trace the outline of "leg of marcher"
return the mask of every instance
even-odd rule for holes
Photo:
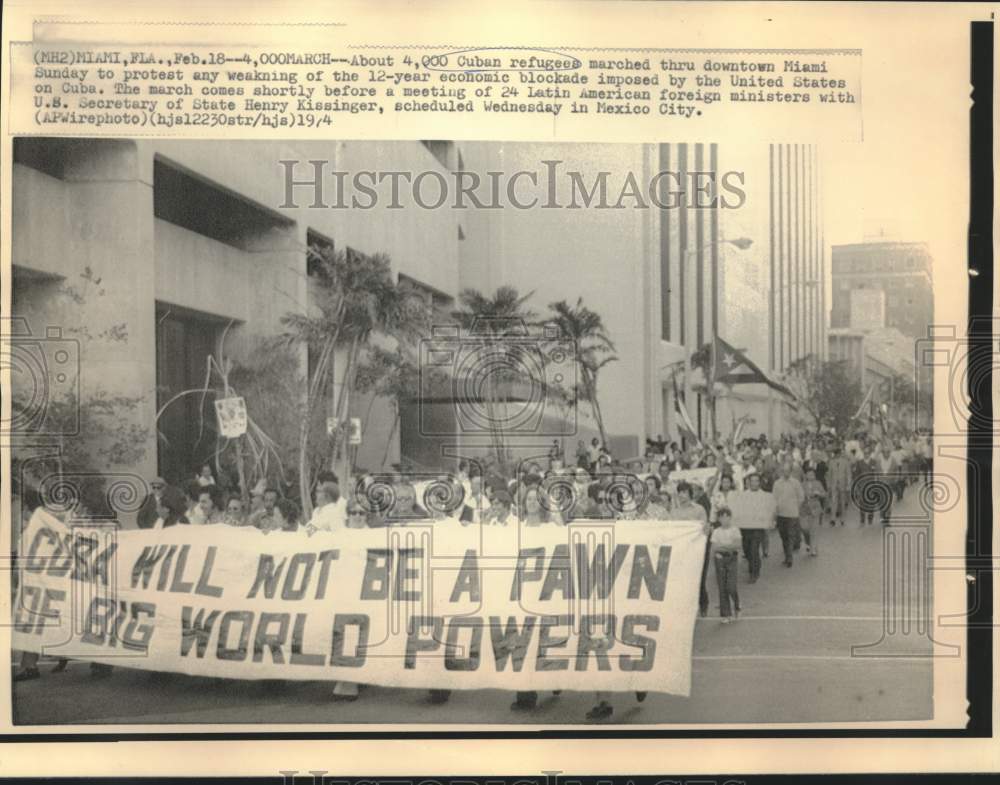
[[[522,711],[534,709],[537,705],[538,699],[538,693],[535,691],[517,691],[515,701],[510,708],[514,711]]]
[[[793,557],[793,548],[794,544],[793,539],[794,534],[792,528],[793,519],[785,517],[779,516],[777,520],[777,524],[785,558],[783,563],[787,566],[791,566]]]
[[[715,564],[715,570],[719,594],[720,610],[722,618],[727,618],[731,615],[730,602],[728,594],[727,577],[727,559],[725,554],[717,553],[714,560]]]
[[[703,562],[699,587],[699,610],[702,617],[707,616],[710,605],[710,600],[708,590],[706,585],[710,556],[710,542],[706,540],[703,558]]]
[[[734,554],[727,558],[726,585],[726,593],[732,605],[734,618],[738,619],[740,615],[740,605],[738,591],[738,577],[739,561]]]

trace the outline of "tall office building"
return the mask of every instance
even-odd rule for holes
[[[914,338],[927,336],[927,327],[933,322],[933,295],[931,275],[932,258],[926,244],[910,242],[887,242],[880,241],[832,246],[832,295],[831,326],[838,328],[871,329],[891,327]]]
[[[739,174],[747,199],[737,210],[668,210],[660,213],[659,269],[662,308],[661,339],[680,353],[690,354],[717,334],[777,379],[793,362],[808,355],[826,356],[824,275],[825,257],[817,148],[806,145],[776,145],[739,148],[714,145],[660,145],[660,168]],[[765,385],[740,385],[716,401],[716,426],[722,434],[728,433],[735,418],[748,413],[754,420],[747,432],[777,434],[789,427],[790,411],[781,396]],[[706,396],[695,394],[692,410],[703,436],[709,434]]]

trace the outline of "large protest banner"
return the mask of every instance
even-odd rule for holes
[[[36,511],[22,535],[14,613],[14,648],[128,667],[207,676],[253,679],[344,680],[389,686],[466,689],[570,689],[647,690],[689,695],[691,650],[704,545],[702,527],[688,523],[583,521],[566,526],[465,527],[453,519],[377,529],[347,529],[334,533],[265,533],[249,528],[179,525],[160,530],[121,530],[93,525],[68,527],[42,510]]]

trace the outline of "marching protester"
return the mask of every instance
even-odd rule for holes
[[[164,490],[157,503],[156,510],[156,517],[149,528],[157,530],[180,524],[189,524],[190,522],[186,516],[187,508],[185,496],[175,488],[169,487]]]
[[[186,516],[191,524],[200,525],[212,524],[221,522],[223,517],[218,508],[218,499],[219,495],[216,486],[214,484],[205,486],[198,486],[196,503],[186,511]]]
[[[792,462],[786,461],[781,467],[779,479],[775,481],[772,491],[775,500],[777,511],[777,524],[782,543],[784,554],[784,566],[791,567],[793,563],[793,554],[800,536],[799,523],[800,509],[805,498],[802,484],[792,476]]]
[[[874,515],[879,506],[878,494],[878,467],[870,446],[866,446],[861,452],[862,457],[854,463],[853,472],[853,487],[860,513],[859,526],[873,525]]]
[[[301,515],[301,511],[298,505],[293,501],[289,499],[279,499],[275,505],[273,515],[276,526],[273,530],[293,533],[299,530]],[[347,514],[350,515],[350,509]]]
[[[577,444],[577,466],[565,466],[558,440],[552,441],[547,471],[534,460],[515,465],[492,462],[487,476],[478,462],[460,461],[456,475],[438,475],[420,501],[415,487],[402,472],[394,479],[387,509],[369,504],[375,478],[361,469],[354,473],[349,495],[342,494],[337,475],[326,470],[317,476],[314,511],[305,523],[298,503],[262,480],[253,488],[251,512],[237,493],[224,499],[222,489],[234,487],[224,475],[218,485],[208,465],[177,487],[155,477],[138,513],[138,527],[152,531],[183,524],[253,527],[264,533],[325,532],[337,538],[349,530],[436,520],[505,527],[509,533],[550,540],[552,528],[588,519],[641,528],[644,521],[698,523],[706,535],[699,580],[699,613],[706,618],[711,606],[707,572],[714,571],[721,623],[728,626],[740,618],[740,551],[748,562],[746,584],[760,582],[770,528],[777,522],[786,566],[791,566],[800,536],[812,558],[819,555],[820,536],[825,518],[842,528],[854,500],[861,510],[861,526],[872,525],[875,511],[881,511],[883,525],[890,525],[892,506],[904,495],[906,477],[928,471],[929,449],[921,433],[902,441],[882,438],[875,447],[867,435],[846,444],[840,435],[784,434],[780,439],[748,438],[736,444],[677,445],[651,441],[646,459],[617,460],[597,439]],[[585,718],[603,722],[614,716],[616,692],[600,691]],[[39,679],[39,654],[25,653],[13,678],[18,681]],[[363,684],[341,680],[332,686],[334,701],[357,701]],[[539,691],[518,691],[510,707],[515,712],[538,708]],[[431,704],[447,703],[452,690],[437,688],[428,691]],[[94,676],[105,677],[111,669],[95,664]],[[683,477],[710,478],[693,482],[674,473],[696,469]],[[644,702],[646,692],[636,692],[636,702]]]
[[[226,502],[222,523],[232,526],[240,527],[250,525],[245,512],[243,501],[239,495],[231,494]]]
[[[761,573],[763,551],[767,530],[760,528],[748,528],[741,529],[744,555],[748,561],[749,577],[749,583],[756,583]],[[761,479],[759,474],[752,474],[748,479],[747,497],[736,497],[740,500],[730,509],[738,521],[747,519],[749,511],[739,506],[754,500],[753,494],[765,494],[761,487]]]
[[[889,442],[885,441],[876,459],[879,478],[883,486],[883,492],[879,497],[883,499],[880,510],[883,526],[889,526],[894,498],[896,496],[898,483],[900,482],[901,468]],[[902,498],[902,492],[898,490],[899,498]]]
[[[259,509],[258,509],[249,516],[249,523],[257,529],[266,533],[280,528],[281,524],[275,517],[276,506],[279,498],[278,492],[275,488],[269,487],[264,490],[262,497],[262,503]]]
[[[648,519],[665,521],[669,519],[670,505],[669,499],[661,493],[662,487],[662,483],[660,477],[654,474],[650,474],[645,479],[647,494],[644,511],[645,515]]]
[[[825,507],[826,491],[823,485],[816,477],[816,470],[810,467],[805,472],[805,479],[802,485],[804,498],[800,511],[800,525],[808,554],[813,557],[818,556],[818,538]]]
[[[144,529],[152,528],[158,516],[158,508],[164,494],[167,489],[167,482],[161,477],[156,477],[149,483],[150,491],[146,496],[137,514],[137,524],[139,528]]]
[[[733,476],[727,473],[720,477],[717,485],[714,489],[711,496],[711,507],[709,515],[709,522],[714,524],[718,522],[718,511],[723,508],[730,509],[730,498],[733,494],[734,490]]]
[[[715,568],[720,600],[720,610],[723,625],[739,619],[740,605],[737,582],[740,549],[742,545],[742,537],[740,531],[735,525],[732,512],[727,506],[721,506],[716,511],[718,527],[709,530],[710,545]]]
[[[850,502],[851,463],[843,445],[835,447],[828,464],[828,506],[831,526],[843,525]]]
[[[343,528],[346,523],[346,500],[341,496],[338,477],[332,472],[321,472],[317,479],[316,504],[311,518],[306,527],[308,532],[325,531],[335,532]],[[261,493],[261,507],[264,503]]]

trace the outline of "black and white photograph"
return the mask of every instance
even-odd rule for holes
[[[558,144],[436,141],[224,142],[19,138],[14,143],[13,319],[24,332],[14,347],[14,412],[34,438],[14,451],[20,584],[14,611],[13,717],[27,725],[235,723],[628,724],[867,723],[932,720],[935,702],[928,580],[907,573],[929,550],[935,507],[954,492],[934,475],[930,370],[914,360],[933,323],[933,253],[916,217],[840,207],[850,168],[813,144]]]
[[[219,4],[13,0],[4,5],[0,50],[0,578],[1,777],[274,777],[285,785],[438,785],[518,774],[518,785],[608,785],[619,775],[642,785],[747,784],[762,776],[937,774],[995,769],[993,402],[997,349],[993,278],[995,9],[984,3],[519,2],[479,6],[452,1]]]

